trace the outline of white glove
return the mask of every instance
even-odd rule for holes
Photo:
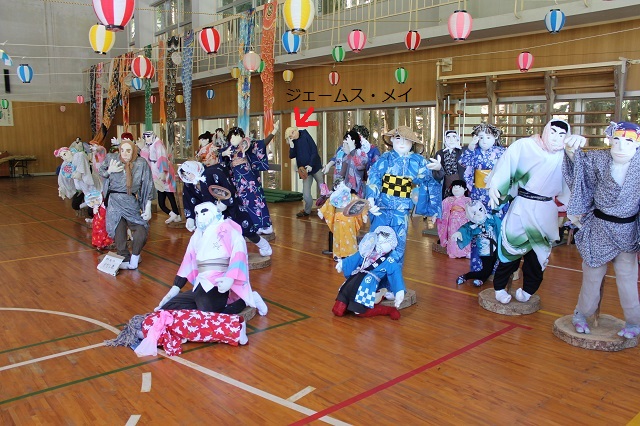
[[[573,160],[575,152],[580,148],[586,146],[586,139],[579,135],[569,135],[564,139],[565,147],[565,151],[571,160]]]
[[[308,170],[306,171],[310,173],[312,169],[312,167],[308,165],[306,167],[305,165],[305,169]]]
[[[462,240],[462,236],[461,232],[456,232],[451,235],[451,238],[456,241],[460,241]],[[441,246],[443,242],[441,240]]]
[[[567,215],[567,217],[571,222],[574,225],[579,228],[581,228],[582,225],[580,221],[581,221],[582,215]]]
[[[222,293],[226,292],[230,290],[234,282],[234,279],[229,277],[221,277],[216,279],[215,279],[214,283],[217,285],[218,293]]]
[[[62,187],[59,187],[58,189],[58,193],[59,197],[63,199],[64,200],[66,198],[64,194],[64,191]]]
[[[273,129],[271,133],[271,134],[275,136],[277,133],[279,129],[279,120],[277,120],[274,124]]]
[[[223,203],[219,201],[215,203],[217,209],[220,213],[224,212],[227,208],[227,206]]]
[[[231,145],[225,149],[221,154],[221,155],[225,157],[229,157],[231,153]]]
[[[154,311],[158,311],[159,310],[168,302],[172,299],[180,292],[180,288],[179,287],[174,285],[160,302],[158,306],[154,309]]]
[[[429,164],[427,164],[427,169],[431,170],[432,171],[438,171],[442,169],[441,158],[439,154],[434,160],[434,158],[430,158],[429,160]]]
[[[368,221],[368,215],[366,214],[364,215],[363,215],[362,219],[364,224],[366,224]]]
[[[323,170],[323,174],[325,174],[325,175],[329,173],[331,168],[335,165],[335,163],[334,161],[330,161],[324,166]]]
[[[324,219],[324,217],[321,211],[318,208],[317,213],[318,216],[321,220]]]
[[[294,146],[294,143],[292,139],[288,138],[287,139],[288,143],[291,149],[292,148],[293,150]]]
[[[379,216],[381,214],[380,209],[375,203],[374,199],[371,196],[369,199],[368,197],[369,207],[369,212],[375,216]]]
[[[111,159],[107,171],[108,175],[109,174],[120,172],[124,170],[124,166],[117,160],[115,159]]]
[[[146,221],[148,221],[150,220],[152,216],[151,207],[151,201],[147,201],[144,211],[141,215],[141,218]]]
[[[119,144],[118,141],[119,140],[115,137],[114,136],[111,140],[111,145],[114,146]]]
[[[401,290],[395,293],[395,299],[394,306],[397,308],[399,308],[404,299],[405,295],[405,291],[403,290]]]
[[[194,232],[196,228],[195,221],[193,218],[188,218],[186,222],[186,229],[191,232]]]
[[[435,225],[437,218],[438,220],[438,218],[437,214],[434,214],[434,215],[430,217],[430,218],[433,224],[434,223]]]
[[[335,268],[338,273],[342,273],[343,269],[342,268],[342,259],[339,259],[335,267]]]
[[[488,192],[489,194],[490,202],[490,206],[493,208],[497,208],[500,204],[500,193],[498,189],[494,187],[490,187]]]
[[[477,136],[473,136],[472,140],[468,145],[468,149],[470,150],[474,150],[477,146],[479,139],[479,137]]]

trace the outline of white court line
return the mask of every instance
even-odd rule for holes
[[[152,377],[150,372],[146,372],[142,374],[142,381],[141,392],[150,392],[151,388]]]
[[[126,422],[125,426],[134,426],[137,424],[141,417],[141,415],[131,415],[127,422]]]
[[[168,357],[164,351],[158,349],[158,353],[165,357],[169,360],[178,363],[243,390],[285,407],[309,416],[317,412],[246,384],[184,359],[178,356]],[[0,311],[17,311],[26,312],[45,313],[69,317],[92,323],[111,331],[117,335],[121,331],[105,323],[91,318],[64,312],[25,308],[8,308],[0,307]],[[327,416],[323,416],[320,420],[332,425],[345,426],[350,426],[350,424]],[[140,415],[132,415],[126,425],[134,426],[140,418]],[[104,346],[104,342],[92,346],[95,347]]]
[[[59,357],[64,356],[75,353],[98,347],[104,346],[104,342],[67,351],[38,358],[18,363],[11,364],[3,367],[0,367],[0,371],[3,371],[42,361]]]
[[[291,402],[294,402],[314,391],[316,388],[309,386],[308,386],[290,397],[286,399]]]

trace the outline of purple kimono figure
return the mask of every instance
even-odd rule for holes
[[[360,135],[356,132],[352,130],[345,134],[343,141],[343,150],[349,154],[344,158],[341,170],[341,175],[344,179],[345,185],[356,193],[357,197],[364,198],[365,188],[363,182],[365,173],[368,167],[368,157],[361,149]]]
[[[442,246],[445,247],[450,258],[470,258],[471,246],[468,245],[463,248],[459,248],[456,240],[452,237],[454,233],[458,231],[461,226],[468,222],[465,210],[465,206],[472,201],[467,195],[466,183],[462,180],[455,180],[451,185],[452,196],[445,198],[442,202],[442,209],[443,215],[442,219],[437,219],[436,223],[438,231],[438,235]]]

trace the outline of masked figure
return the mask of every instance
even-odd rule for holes
[[[196,160],[200,162],[206,166],[209,166],[218,163],[218,149],[217,145],[213,141],[213,135],[208,131],[199,136],[199,150],[196,156]]]
[[[444,138],[444,148],[436,152],[436,159],[441,163],[441,169],[432,171],[434,178],[443,184],[443,191],[442,196],[443,200],[452,195],[451,191],[453,182],[464,178],[465,167],[459,163],[463,150],[460,143],[460,137],[456,131],[452,130],[446,130]]]
[[[442,218],[436,220],[439,238],[442,246],[445,247],[450,258],[470,257],[470,245],[463,248],[459,248],[456,242],[452,237],[458,230],[463,225],[469,221],[465,209],[466,205],[470,203],[471,199],[467,196],[468,193],[466,183],[462,180],[456,180],[451,183],[452,188],[448,192],[452,192],[452,196],[445,198],[442,202]]]

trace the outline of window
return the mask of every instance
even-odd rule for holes
[[[383,139],[383,134],[391,130],[395,127],[395,122],[396,110],[392,108],[390,109],[368,110],[361,111],[361,124],[369,129],[370,133],[370,136],[368,140],[372,146],[377,146],[381,153],[387,152],[387,149]]]
[[[181,35],[191,28],[191,0],[164,0],[152,5],[155,10],[155,35],[168,34],[168,36]]]
[[[546,123],[546,103],[542,102],[536,103],[524,103],[498,104],[496,113],[495,124],[503,130],[503,143],[507,145],[520,138],[530,136],[536,133],[541,133],[543,128]],[[565,106],[560,106],[560,111]]]

